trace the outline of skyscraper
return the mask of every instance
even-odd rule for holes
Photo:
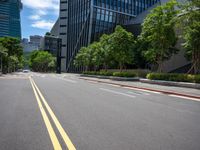
[[[22,5],[21,0],[0,0],[0,37],[9,36],[20,38],[21,38],[21,32],[20,15],[20,10],[22,9]]]
[[[75,56],[82,46],[86,46],[94,41],[99,39],[100,36],[104,33],[109,33],[113,32],[116,25],[125,25],[131,20],[139,14],[144,11],[151,6],[160,1],[158,0],[61,0],[60,5],[60,36],[63,42],[62,47],[62,55],[66,57],[65,61],[66,65],[61,69],[68,71],[75,71],[78,69],[73,66],[73,61]]]

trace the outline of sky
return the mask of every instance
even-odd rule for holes
[[[22,34],[22,38],[29,38],[30,35],[43,35],[50,30],[56,21],[58,17],[59,11],[59,0],[22,0],[23,5],[23,9],[21,13],[21,20]]]

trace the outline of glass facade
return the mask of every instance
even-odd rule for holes
[[[20,15],[20,10],[22,7],[22,5],[21,0],[0,0],[0,37],[9,36],[21,38],[21,32]]]
[[[77,53],[81,47],[86,46],[94,41],[98,40],[103,33],[108,33],[108,34],[113,32],[116,25],[124,25],[128,23],[132,19],[145,10],[159,1],[160,0],[68,0],[68,9],[67,14],[68,12],[67,38],[66,62],[66,72],[75,72],[80,70],[82,68],[75,68],[73,65],[73,60]]]

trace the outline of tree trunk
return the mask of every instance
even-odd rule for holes
[[[108,68],[108,67],[106,63],[104,63],[104,68],[106,72]]]
[[[121,73],[123,69],[123,63],[120,62],[119,64],[120,70]]]
[[[194,54],[194,60],[193,61],[195,62],[194,67],[194,74],[196,74],[200,73],[200,53],[197,49]]]
[[[162,73],[163,71],[163,62],[162,61],[158,61],[158,73]]]

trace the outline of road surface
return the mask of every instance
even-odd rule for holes
[[[0,150],[51,150],[55,149],[86,150],[200,150],[200,101],[196,100],[183,98],[154,92],[130,89],[117,86],[87,81],[80,79],[75,75],[67,74],[63,75],[30,73],[26,74],[21,73],[16,75],[8,75],[0,78]]]

